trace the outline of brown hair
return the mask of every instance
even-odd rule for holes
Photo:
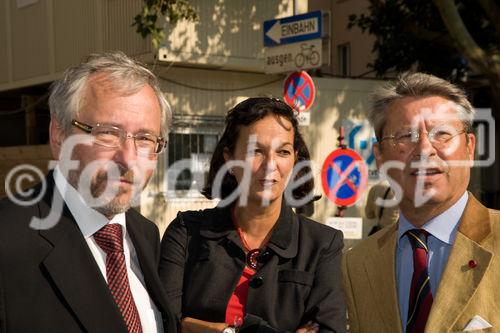
[[[209,199],[213,198],[213,192],[214,180],[218,172],[225,163],[224,154],[225,148],[232,154],[234,151],[241,126],[248,126],[269,115],[273,115],[287,119],[292,125],[294,133],[294,150],[297,155],[296,164],[302,161],[310,161],[310,154],[301,134],[300,133],[298,123],[295,112],[291,107],[284,102],[277,99],[264,97],[249,98],[233,107],[227,114],[225,120],[225,128],[223,133],[217,144],[211,159],[209,171],[206,186],[202,191],[202,194]],[[225,199],[237,189],[238,185],[235,177],[229,173],[226,173],[223,178],[220,193],[221,199]],[[314,188],[314,181],[311,177],[311,179],[294,189],[292,193],[294,199],[300,199],[304,198],[312,192]],[[299,171],[295,178],[300,178],[307,174],[312,172],[310,166],[306,166]]]

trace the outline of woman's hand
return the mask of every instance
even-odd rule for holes
[[[185,317],[181,322],[181,333],[220,333],[226,328],[227,324],[223,323],[217,323],[204,321],[188,317]],[[301,333],[309,332],[310,331],[305,331]]]
[[[311,321],[308,322],[295,331],[295,333],[315,333],[319,332],[319,324],[315,322]]]

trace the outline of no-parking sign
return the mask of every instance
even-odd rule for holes
[[[350,206],[355,204],[361,196],[366,186],[367,180],[367,168],[364,160],[356,151],[349,149],[337,149],[329,154],[325,160],[322,169],[322,184],[324,192],[328,198],[338,206]]]
[[[316,91],[313,80],[304,70],[300,72],[295,72],[289,75],[286,79],[284,83],[284,99],[286,103],[300,112],[308,110],[312,105],[314,101],[315,97]]]

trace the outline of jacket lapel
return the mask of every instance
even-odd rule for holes
[[[280,214],[270,238],[268,245],[270,249],[283,258],[293,258],[297,255],[299,246],[299,221],[297,215],[292,210],[292,209],[283,202],[281,208]]]
[[[377,310],[385,325],[387,332],[392,331],[397,327],[397,332],[402,332],[401,325],[396,287],[395,260],[397,228],[398,223],[387,228],[388,230],[378,239],[377,250],[367,253],[367,257],[364,263],[370,288],[377,306]]]
[[[296,256],[298,251],[299,233],[299,223],[297,215],[293,211],[284,201],[282,204],[280,214],[267,245],[268,248],[283,258],[292,258]],[[209,228],[201,229],[200,233],[203,237],[211,239],[225,237],[234,243],[237,247],[241,249],[241,253],[244,257],[244,248],[232,221],[231,206],[222,208],[218,207],[211,211],[214,217],[205,219],[211,223]]]
[[[491,229],[488,209],[481,205],[469,192],[469,199],[463,215],[460,224],[446,267],[441,278],[426,327],[426,332],[446,331],[451,329],[470,300],[488,269],[493,255],[490,249],[490,237]],[[478,265],[474,268],[469,268],[469,260],[475,260]]]
[[[67,303],[69,307],[86,331],[95,332],[126,332],[126,328],[104,278],[95,261],[82,234],[68,209],[65,206],[57,224],[52,228],[40,231],[40,235],[53,246],[41,264],[46,270],[55,287]],[[47,190],[48,194],[39,205],[41,217],[47,216],[51,209],[52,193],[57,196],[56,200],[62,200],[58,191],[54,191],[52,179],[47,182],[52,186]]]
[[[158,244],[159,240],[147,240],[144,232],[141,232],[140,224],[141,222],[137,220],[135,214],[129,211],[126,215],[127,230],[133,243],[144,278],[144,279],[149,295],[161,312],[164,313],[166,308],[167,308],[166,301],[161,284],[157,275],[157,266],[154,254],[151,248],[151,242],[156,245]]]

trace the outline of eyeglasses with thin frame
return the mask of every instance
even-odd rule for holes
[[[73,119],[71,123],[74,127],[78,128],[92,135],[94,139],[93,143],[108,148],[117,148],[124,144],[127,138],[133,138],[137,154],[142,155],[148,155],[148,156],[160,154],[166,146],[165,138],[148,133],[141,132],[135,134],[131,134],[120,128],[111,125],[97,124],[95,126],[89,125]]]
[[[444,125],[435,127],[428,132],[424,132],[417,130],[404,131],[383,137],[379,141],[381,142],[385,140],[391,140],[394,147],[401,149],[410,149],[415,147],[421,138],[423,134],[426,134],[430,142],[435,148],[440,149],[446,148],[451,140],[461,134],[466,133],[466,129],[458,130],[451,126],[447,125]]]

